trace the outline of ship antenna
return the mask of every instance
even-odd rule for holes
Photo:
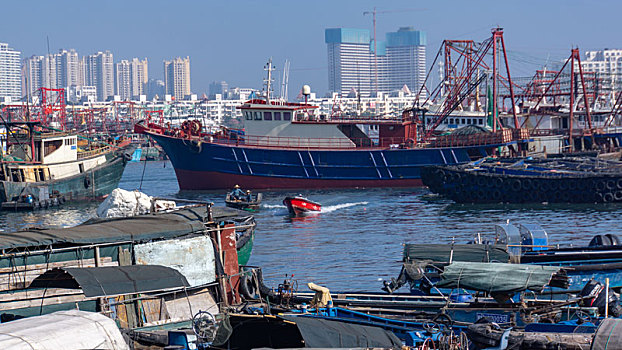
[[[272,78],[272,72],[275,68],[272,64],[272,58],[270,58],[268,62],[264,68],[267,72],[267,79],[264,79],[265,86],[266,90],[266,104],[270,104],[270,97]]]

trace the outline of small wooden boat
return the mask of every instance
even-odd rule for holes
[[[249,197],[245,196],[241,198],[237,199],[234,197],[232,193],[228,193],[225,199],[226,206],[237,209],[251,211],[257,211],[260,206],[262,198],[262,194],[260,193],[250,195],[250,201]]]
[[[283,201],[284,205],[286,205],[291,215],[303,215],[309,212],[317,212],[321,211],[321,204],[312,201],[306,198],[301,196],[297,196],[291,197],[287,196]]]

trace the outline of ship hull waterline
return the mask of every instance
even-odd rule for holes
[[[5,181],[0,181],[1,190],[0,195],[0,200],[4,202],[16,197],[20,195],[26,186],[33,187],[48,187],[48,192],[51,194],[56,191],[67,200],[80,200],[101,199],[117,188],[121,178],[127,162],[123,155],[115,155],[105,163],[83,173],[57,180],[42,182],[29,183]]]
[[[255,189],[351,188],[370,187],[423,187],[419,170],[425,166],[441,164],[459,164],[490,155],[493,149],[511,143],[480,146],[473,146],[438,148],[392,149],[337,149],[333,150],[313,149],[287,149],[201,142],[198,146],[189,140],[148,132],[144,132],[153,138],[166,152],[175,170],[180,190],[216,190],[232,188],[236,184]]]

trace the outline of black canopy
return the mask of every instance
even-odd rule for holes
[[[68,228],[48,229],[35,229],[13,232],[0,232],[0,249],[9,249],[13,248],[45,246],[60,244],[97,244],[129,241],[136,242],[173,238],[203,231],[207,227],[202,223],[206,215],[206,207],[197,207],[188,209],[183,209],[172,212],[153,215],[150,214],[130,217],[103,219],[92,219],[80,225]],[[213,219],[216,221],[229,219],[240,215],[240,211],[221,208],[213,208]]]
[[[401,348],[402,343],[398,337],[393,333],[378,327],[353,324],[313,317],[297,316],[284,316],[278,316],[287,321],[295,323],[303,338],[305,346],[311,348]]]
[[[86,297],[98,297],[142,293],[178,289],[190,286],[185,277],[178,271],[168,267],[157,265],[132,265],[128,266],[119,266],[84,268],[56,268],[48,271],[34,279],[29,288],[58,288],[81,289]]]

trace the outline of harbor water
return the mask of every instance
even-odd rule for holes
[[[493,239],[494,224],[509,220],[513,222],[538,222],[549,234],[549,242],[555,244],[586,245],[595,234],[619,233],[622,205],[500,205],[461,205],[432,195],[426,188],[375,188],[371,189],[284,191],[265,191],[261,210],[255,214],[258,225],[250,265],[262,267],[267,286],[274,287],[292,273],[299,284],[299,290],[305,290],[304,284],[312,282],[326,286],[335,291],[379,291],[383,280],[398,276],[400,265],[403,243],[466,243],[480,233],[483,239]],[[128,163],[119,187],[128,190],[140,189],[148,195],[210,201],[217,205],[224,205],[225,192],[179,192],[173,168],[169,162]],[[94,216],[99,201],[75,204],[65,204],[62,208],[25,213],[0,213],[0,222],[3,231],[13,231],[28,227],[55,227],[76,225]],[[323,205],[322,213],[300,218],[291,218],[282,202],[284,196],[300,194]]]

